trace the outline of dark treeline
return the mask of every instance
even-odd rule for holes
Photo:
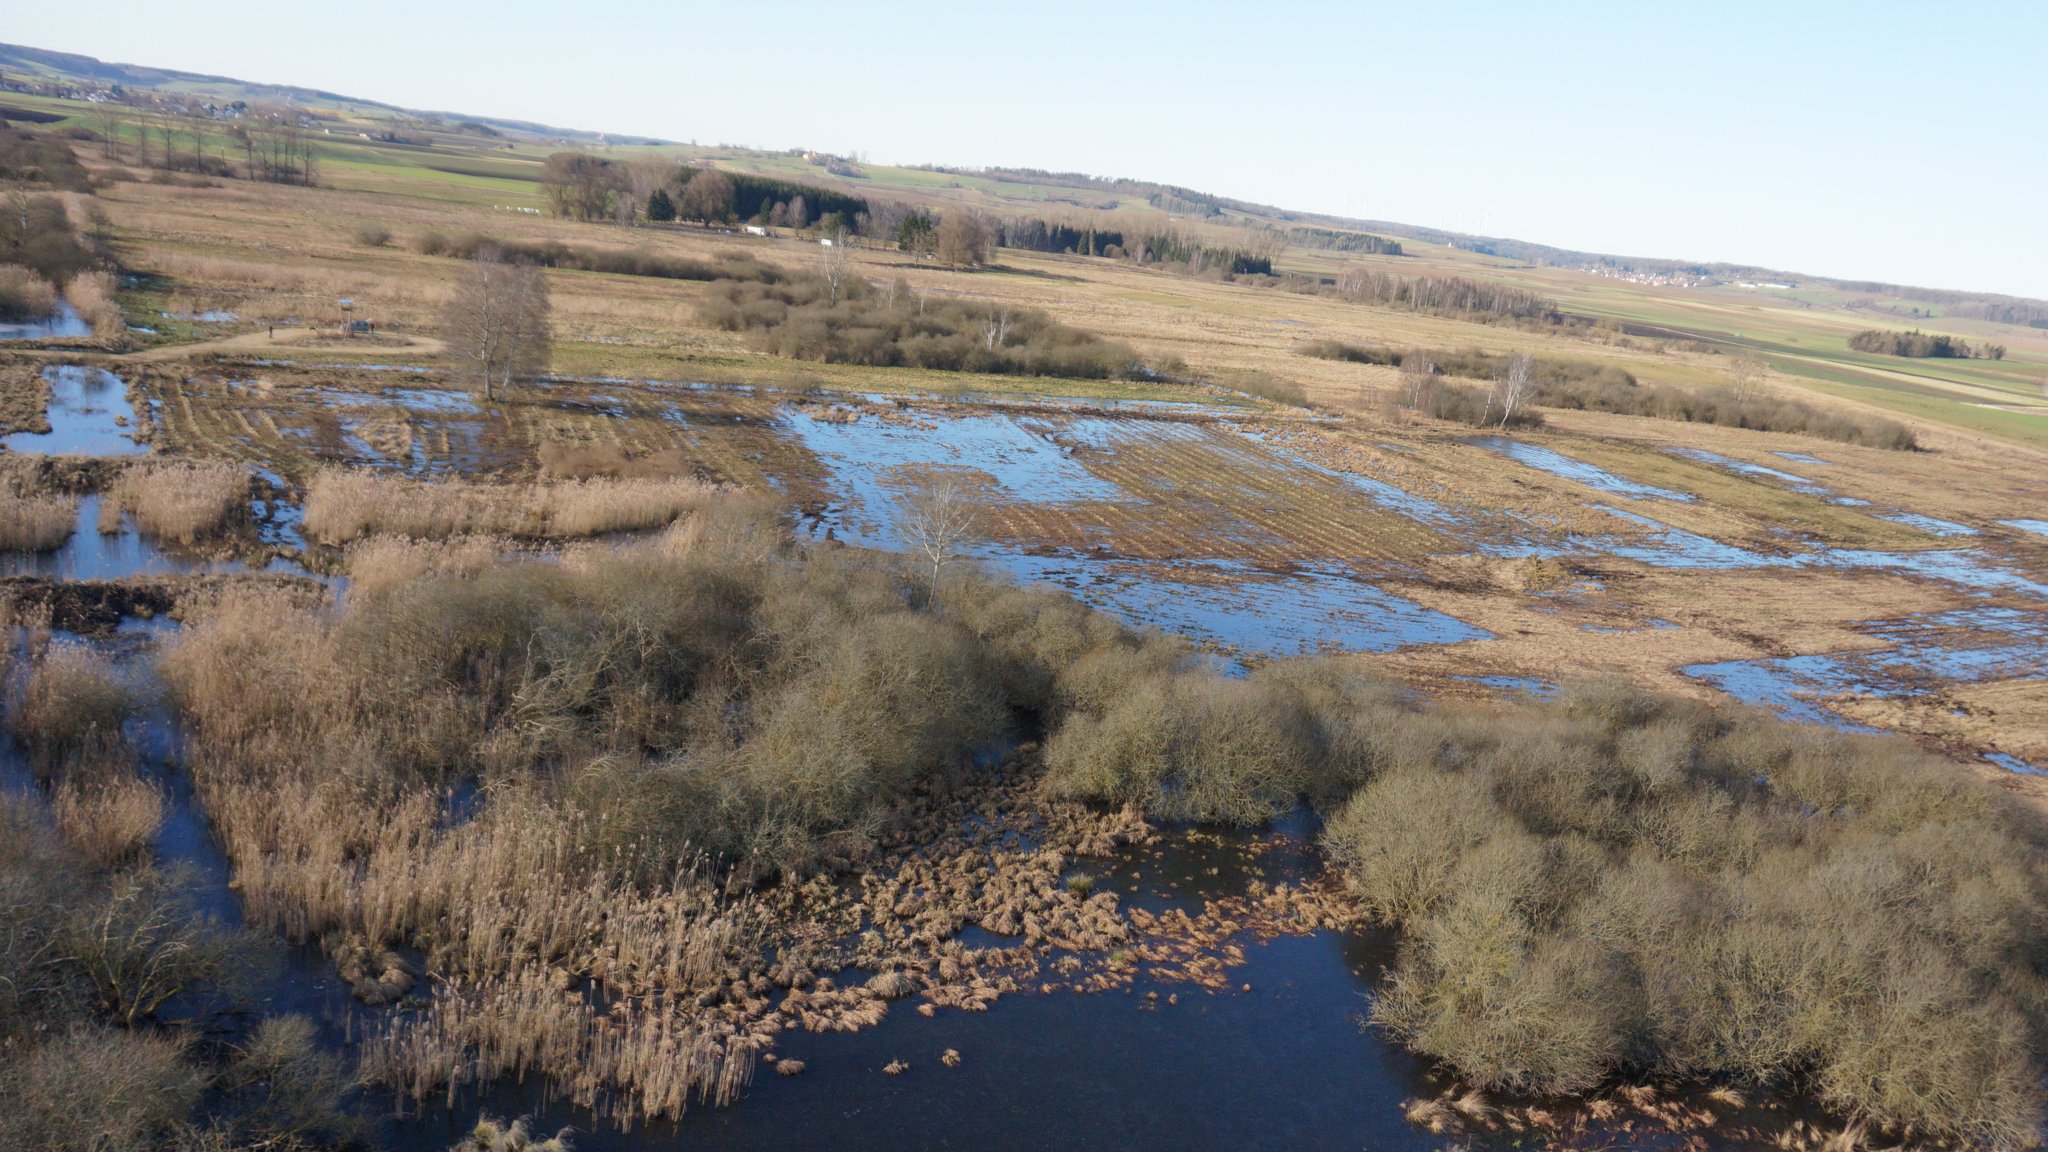
[[[1400,242],[1379,235],[1326,229],[1297,227],[1289,230],[1287,234],[1290,243],[1303,247],[1334,251],[1400,256],[1404,254]]]
[[[1273,244],[1267,234],[1257,233],[1249,244],[1241,246],[1211,244],[1192,232],[1168,227],[1143,232],[1081,226],[1035,218],[1017,218],[995,223],[998,246],[1027,251],[1129,259],[1142,264],[1182,265],[1195,272],[1217,272],[1229,275],[1272,275]]]
[[[540,180],[554,214],[575,219],[667,222],[682,219],[706,224],[745,223],[855,232],[864,230],[870,207],[865,199],[827,188],[652,159],[620,161],[581,152],[558,152],[548,157]]]
[[[473,233],[451,236],[431,231],[415,238],[413,248],[424,255],[470,259],[482,251],[495,250],[504,260],[552,268],[692,281],[744,281],[775,283],[787,277],[785,270],[744,255],[724,255],[707,260],[640,251],[567,245],[560,242],[496,238]]]
[[[1990,300],[1958,303],[1947,308],[1949,316],[2036,327],[2048,327],[2048,305],[2034,302]]]
[[[1335,285],[1339,296],[1357,302],[1410,309],[1431,314],[1451,316],[1489,316],[1510,319],[1558,320],[1560,314],[1555,303],[1539,295],[1516,288],[1458,277],[1432,276],[1409,278],[1363,268],[1346,269]]]
[[[1913,358],[2003,359],[2006,350],[2004,346],[1995,344],[1973,345],[1945,334],[1927,334],[1919,331],[1901,332],[1881,330],[1864,330],[1848,338],[1848,347],[1853,351]]]
[[[1059,323],[1043,312],[960,300],[936,300],[913,292],[904,281],[880,290],[856,278],[841,282],[835,290],[826,277],[805,275],[781,284],[723,283],[699,306],[700,320],[715,328],[748,334],[762,350],[791,359],[876,366],[902,366],[942,370],[1091,379],[1119,377],[1136,369],[1140,358],[1128,347]]]

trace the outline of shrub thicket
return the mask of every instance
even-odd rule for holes
[[[1897,1130],[1985,1146],[2022,1146],[2032,1138],[2040,1096],[2035,1044],[2048,1015],[2048,879],[2039,824],[1996,793],[1902,743],[1782,723],[1765,715],[1590,684],[1548,705],[1423,707],[1327,660],[1277,664],[1244,681],[1129,659],[1091,674],[1101,655],[1071,665],[1061,682],[1089,686],[1047,746],[1048,783],[1064,794],[1138,804],[1161,816],[1258,821],[1307,796],[1350,794],[1329,820],[1323,840],[1365,915],[1402,930],[1405,945],[1372,1014],[1382,1027],[1477,1085],[1545,1094],[1584,1091],[1619,1071],[1781,1088],[1809,1084],[1828,1107]]]
[[[1588,410],[1767,431],[1795,433],[1892,450],[1915,450],[1918,445],[1912,430],[1900,422],[1877,416],[1824,410],[1806,402],[1774,396],[1744,395],[1736,391],[1695,391],[1668,385],[1645,385],[1620,366],[1589,361],[1536,358],[1533,403],[1551,408]],[[1415,355],[1425,355],[1438,374],[1491,381],[1505,372],[1510,357],[1478,351],[1437,349],[1419,353],[1380,345],[1356,345],[1329,338],[1304,343],[1297,351],[1317,358],[1400,368]],[[1484,394],[1439,387],[1434,393],[1400,398],[1409,406],[1439,417],[1478,423],[1474,416],[1486,409]]]
[[[836,290],[822,277],[804,275],[780,284],[721,283],[699,307],[699,317],[711,327],[748,334],[763,350],[792,359],[877,366],[906,366],[941,370],[1096,379],[1116,377],[1131,371],[1140,361],[1129,347],[1059,323],[1041,311],[956,300],[931,300],[915,296],[902,284],[885,292],[856,279],[840,283]]]
[[[495,250],[503,261],[550,268],[690,281],[735,281],[779,283],[789,276],[784,270],[744,254],[724,254],[712,259],[683,257],[637,249],[615,249],[573,245],[551,240],[540,241],[496,238],[472,233],[451,236],[438,232],[426,232],[414,238],[413,249],[424,255],[471,259],[483,250]]]

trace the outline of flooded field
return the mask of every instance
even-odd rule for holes
[[[1937,582],[1969,597],[2048,599],[2044,573],[2002,551],[1978,546],[1973,526],[1849,496],[1808,474],[1835,467],[1809,452],[1774,452],[1783,469],[1697,448],[1672,451],[1689,464],[1864,515],[1865,538],[1912,542],[1907,549],[1829,546],[1796,534],[1736,542],[1678,526],[1653,508],[1706,509],[1695,493],[1635,479],[1549,446],[1491,436],[1472,440],[1511,468],[1541,473],[1587,494],[1567,525],[1513,510],[1449,501],[1413,457],[1415,444],[1383,446],[1398,466],[1379,476],[1333,467],[1288,449],[1314,426],[1291,426],[1283,437],[1245,412],[1183,404],[1081,404],[1012,397],[980,404],[873,397],[821,401],[762,389],[612,380],[555,380],[534,401],[482,410],[462,393],[422,383],[364,388],[318,366],[271,364],[248,375],[194,375],[168,387],[153,408],[167,438],[182,450],[240,458],[294,483],[326,460],[429,476],[529,474],[544,444],[602,446],[630,455],[673,453],[700,477],[779,491],[799,507],[814,538],[899,547],[901,497],[910,469],[939,466],[972,477],[991,505],[979,558],[1023,579],[1050,581],[1134,621],[1179,631],[1244,654],[1286,654],[1327,648],[1366,651],[1484,641],[1495,632],[1417,594],[1442,580],[1442,564],[1473,554],[1503,562],[1632,562],[1670,571],[1888,574]]]
[[[46,413],[51,430],[45,433],[15,433],[0,438],[0,447],[10,452],[50,455],[116,456],[144,454],[149,448],[135,439],[136,415],[121,379],[104,369],[71,365],[55,365],[45,368],[42,374],[52,393]]]
[[[236,459],[286,495],[254,508],[265,542],[297,548],[295,496],[318,468],[339,464],[430,478],[531,478],[547,453],[578,447],[667,460],[701,478],[776,491],[795,506],[811,540],[903,549],[908,489],[934,468],[966,478],[986,501],[987,519],[972,558],[1028,582],[1050,583],[1132,622],[1186,634],[1240,660],[1326,650],[1377,653],[1450,648],[1475,655],[1470,669],[1427,687],[1514,696],[1553,696],[1558,679],[1489,668],[1485,651],[1541,615],[1590,640],[1688,635],[1672,603],[1619,605],[1635,573],[1766,574],[1786,580],[1910,580],[1950,606],[1854,623],[1854,647],[1695,661],[1677,669],[1696,683],[1803,721],[1875,729],[1868,707],[2048,678],[2048,583],[2038,554],[1954,520],[1875,504],[1872,511],[1924,546],[1896,550],[1831,547],[1799,532],[1725,539],[1679,525],[1706,497],[1574,457],[1569,449],[1496,438],[1473,441],[1487,478],[1549,477],[1575,506],[1567,518],[1542,500],[1514,505],[1433,477],[1421,459],[1442,441],[1379,444],[1399,464],[1368,475],[1311,452],[1319,425],[1200,406],[798,397],[769,390],[621,381],[555,381],[515,404],[485,405],[403,365],[353,380],[340,369],[279,365],[155,380],[144,394],[161,451]],[[1453,1086],[1363,1021],[1394,942],[1369,930],[1233,931],[1211,942],[1230,961],[1208,985],[1156,968],[1108,990],[1080,992],[1054,981],[1004,996],[985,1012],[896,1010],[856,1034],[784,1033],[775,1054],[805,1063],[801,1076],[760,1071],[732,1108],[695,1107],[680,1120],[622,1134],[559,1102],[541,1083],[506,1083],[382,1128],[393,1147],[440,1152],[486,1111],[575,1127],[581,1149],[782,1149],[796,1133],[830,1133],[834,1148],[1037,1148],[1076,1128],[1098,1134],[1099,1146],[1439,1148],[1453,1138],[1407,1123],[1401,1104]],[[1196,917],[1268,885],[1322,882],[1314,817],[1299,813],[1257,836],[1220,836],[1184,827],[1091,869],[1126,908]],[[170,802],[156,853],[189,874],[194,900],[225,925],[243,917],[226,861],[179,761],[179,736],[160,705],[139,716],[129,737]],[[0,575],[79,581],[244,572],[238,563],[185,558],[112,517],[101,533],[100,496],[84,495],[72,539],[51,553],[0,555]],[[8,452],[113,456],[146,453],[123,381],[99,369],[51,367],[51,433],[7,438]],[[308,1012],[331,1047],[376,1028],[391,1012],[356,1003],[317,947],[291,947],[262,994],[268,1006]],[[1623,1111],[1577,1137],[1649,1148],[1753,1148],[1789,1115],[1770,1102],[1732,1108],[1697,1102],[1720,1117],[1719,1130],[1674,1132]],[[1682,461],[1840,506],[1856,500],[1808,477],[1823,460],[1779,452],[1794,471],[1686,449]],[[99,640],[145,688],[155,648],[177,626],[131,619]],[[1454,1133],[1462,1146],[1504,1150],[1553,1140],[1499,1114]],[[2048,771],[2031,751],[1976,749],[2015,775]],[[33,788],[17,748],[0,741],[0,784]],[[975,926],[962,941],[995,949],[1018,942]],[[450,799],[450,823],[482,804],[473,788]],[[1504,607],[1483,618],[1466,610],[1482,596]],[[1495,571],[1534,573],[1523,583],[1489,583]],[[2048,523],[2003,521],[2024,534]]]

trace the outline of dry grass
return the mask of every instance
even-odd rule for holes
[[[375,535],[358,538],[346,546],[344,564],[353,596],[373,597],[388,589],[430,576],[469,576],[481,571],[506,551],[511,544],[502,538],[485,536],[454,536],[436,540],[419,540],[403,536]]]
[[[103,498],[101,514],[103,518],[125,511],[133,515],[140,531],[161,540],[187,545],[221,532],[247,511],[251,480],[247,470],[225,461],[165,460],[133,464]]]
[[[479,535],[534,538],[579,537],[663,527],[707,505],[720,489],[693,479],[592,479],[548,484],[498,485],[421,481],[357,471],[327,471],[317,477],[309,490],[305,520],[306,533],[320,543],[339,546],[373,533],[430,540]]]
[[[160,789],[144,780],[125,775],[84,783],[67,781],[59,785],[52,798],[52,809],[60,836],[95,867],[111,870],[144,858],[163,821],[165,806]]]
[[[115,299],[116,283],[113,273],[101,271],[81,273],[71,278],[65,287],[65,297],[83,320],[90,325],[96,338],[110,340],[125,337],[127,333],[126,318]]]
[[[44,320],[56,311],[57,291],[51,283],[31,269],[15,264],[0,264],[0,321],[15,322]]]
[[[0,490],[0,551],[47,552],[61,547],[72,535],[77,517],[77,500],[64,496],[18,497]]]
[[[28,749],[38,772],[45,775],[92,767],[118,755],[125,746],[121,728],[130,707],[130,692],[105,657],[79,644],[53,643],[33,659],[26,690],[13,717],[13,729]]]

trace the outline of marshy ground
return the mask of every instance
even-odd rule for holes
[[[8,734],[0,745],[16,815],[79,860],[60,906],[87,923],[139,865],[185,868],[185,899],[225,927],[287,942],[255,1000],[183,1015],[211,1067],[238,1068],[258,1016],[298,1011],[364,1081],[348,1098],[395,1145],[445,1148],[484,1111],[580,1126],[579,1147],[769,1147],[829,1129],[844,1147],[1042,1147],[1053,1119],[1111,1145],[1813,1146],[1864,1116],[1971,1115],[1949,1138],[1998,1144],[2023,1108],[1969,1089],[2011,1082],[2011,1040],[1974,1015],[1920,1099],[1848,1057],[1840,1023],[1811,1025],[1799,1075],[1691,1036],[1692,1075],[1580,1032],[1573,1067],[1500,1071],[1429,990],[1449,981],[1411,946],[1462,929],[1467,905],[1376,907],[1369,850],[1399,838],[1358,818],[1335,866],[1324,826],[1425,748],[1458,748],[1500,789],[1459,808],[1499,822],[1429,867],[1481,880],[1541,856],[1539,895],[1462,885],[1531,913],[1501,953],[1553,983],[1505,990],[1549,1007],[1580,978],[1576,915],[1650,916],[1666,881],[1725,897],[1772,868],[1799,879],[1770,911],[1790,938],[1870,899],[1866,957],[1827,956],[1828,974],[1914,995],[1915,1016],[1868,1008],[1896,1056],[1924,1014],[2000,996],[2034,1014],[2027,983],[1989,943],[1931,975],[1884,966],[1938,936],[2028,943],[2032,876],[2023,818],[2048,799],[2048,538],[2039,531],[2041,444],[2022,412],[1944,414],[1915,382],[1905,407],[1835,384],[1815,401],[1907,420],[1923,450],[1564,409],[1504,436],[1394,408],[1395,370],[1297,355],[1310,336],[1589,358],[1677,388],[1719,387],[1726,358],[1686,340],[1522,331],[1075,257],[1002,252],[1000,268],[967,274],[864,248],[859,274],[972,303],[1037,309],[1173,367],[1145,378],[1089,381],[791,362],[697,320],[703,283],[552,270],[560,338],[549,377],[488,403],[457,387],[431,325],[457,266],[407,238],[470,231],[808,267],[810,243],[515,217],[439,187],[323,188],[109,182],[100,189],[133,332],[111,340],[37,332],[0,365]],[[904,546],[904,493],[933,469],[964,479],[985,507],[967,593],[935,597],[881,555]],[[1869,875],[1833,871],[1814,846],[1858,845],[1982,921],[1911,920]],[[1520,271],[1596,312],[1702,322],[1717,309]],[[1601,672],[1691,703],[1647,705],[1530,702]],[[243,1117],[276,1103],[225,1072],[193,1099]],[[1563,751],[1509,761],[1484,733],[1503,715]],[[1697,962],[1634,944],[1598,960],[1663,979]],[[1614,1036],[1671,1025],[1662,1004],[1604,1004]],[[380,320],[377,340],[330,336],[338,297]],[[1378,997],[1407,1007],[1395,1027],[1425,1059],[1362,1023]],[[1938,760],[1842,740],[1849,726],[1905,736]],[[1790,730],[1707,708],[1733,698],[1816,726]],[[96,1019],[93,994],[64,984],[62,1028]],[[1358,753],[1346,714],[1408,738]],[[1889,807],[1853,786],[1859,762],[1899,785]],[[1998,389],[1959,378],[1940,389],[1974,405]],[[1797,805],[1744,784],[1760,763]],[[1621,865],[1634,853],[1663,861],[1655,884]],[[351,239],[370,220],[400,235],[393,245]],[[1676,732],[1720,759],[1666,755]],[[1443,252],[1430,265],[1474,273],[1480,258]],[[1809,397],[1788,360],[1772,387]],[[1839,322],[1785,315],[1798,334]]]

